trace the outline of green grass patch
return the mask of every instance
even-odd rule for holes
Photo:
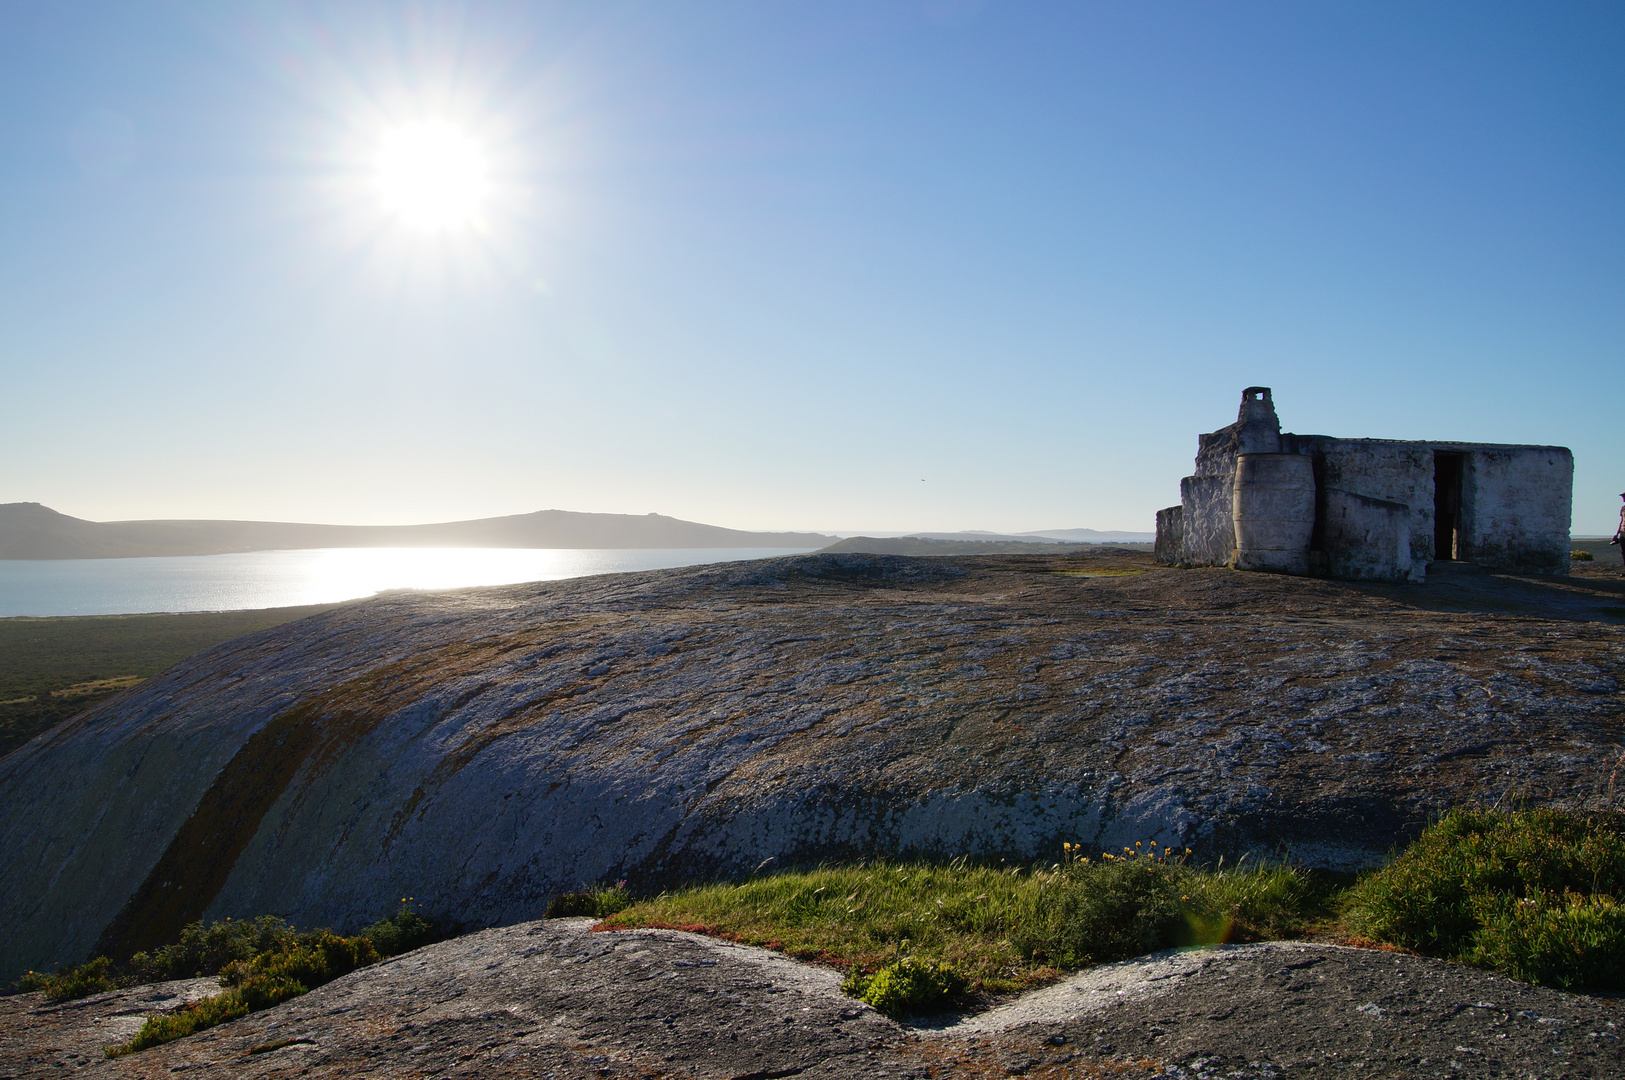
[[[622,881],[613,886],[595,888],[554,896],[545,912],[545,918],[580,917],[605,918],[618,913],[631,905],[632,899],[626,888],[626,881]]]
[[[1456,811],[1441,820],[1386,866],[1350,886],[1285,864],[1196,868],[1171,851],[1142,848],[1087,859],[1069,844],[1062,862],[1048,867],[1002,868],[957,861],[832,865],[689,888],[638,901],[603,919],[605,928],[658,927],[692,930],[847,969],[846,991],[892,1014],[940,1008],[956,997],[1015,991],[1051,980],[1063,972],[1179,946],[1312,935],[1383,944],[1493,969],[1530,982],[1564,988],[1625,989],[1625,817],[1541,811],[1520,812]],[[599,915],[584,892],[574,913]]]
[[[1536,809],[1524,812],[1456,811],[1435,824],[1388,866],[1358,883],[1345,899],[1344,922],[1354,933],[1428,955],[1463,961],[1550,986],[1625,991],[1625,910],[1617,902],[1625,893],[1625,820],[1619,815],[1583,815]]]
[[[1048,868],[1003,868],[969,863],[881,862],[763,875],[742,883],[701,886],[642,900],[605,919],[606,927],[657,926],[697,931],[856,971],[853,984],[889,1001],[912,1001],[927,968],[948,980],[942,993],[1006,993],[1051,980],[1061,971],[1179,945],[1292,934],[1325,915],[1330,894],[1304,872],[1280,865],[1200,871],[1168,853],[1130,854],[1090,859],[1075,856]],[[889,968],[893,971],[876,991],[872,981]]]
[[[232,612],[43,618],[0,618],[0,757],[37,735],[102,700],[205,649],[240,636],[324,611],[336,605],[311,606]]]

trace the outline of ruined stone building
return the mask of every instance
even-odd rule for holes
[[[1453,560],[1522,573],[1568,573],[1573,462],[1565,447],[1340,438],[1282,433],[1269,387],[1245,389],[1237,422],[1200,438],[1194,474],[1181,480],[1181,504],[1158,512],[1155,552],[1159,562],[1389,581],[1422,581],[1430,561]]]

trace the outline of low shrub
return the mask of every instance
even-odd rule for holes
[[[207,924],[198,921],[184,927],[178,940],[148,952],[137,952],[122,964],[115,964],[107,957],[97,957],[88,962],[53,973],[26,972],[14,985],[18,992],[43,992],[57,1002],[115,989],[169,980],[213,976],[265,954],[291,952],[327,931],[299,932],[278,916],[266,915],[250,920],[226,919]],[[446,934],[412,906],[411,898],[405,898],[399,911],[374,923],[352,936],[370,940],[379,957],[393,956],[442,939]]]
[[[107,1056],[112,1057],[150,1048],[247,1015],[251,1009],[239,994],[233,992],[204,998],[174,1013],[154,1015],[148,1018],[139,1032],[127,1043],[107,1048]]]
[[[632,898],[626,888],[626,882],[622,880],[614,885],[557,895],[550,902],[545,914],[547,918],[582,917],[606,918],[624,910],[632,904]]]
[[[291,948],[264,953],[245,963],[234,963],[221,973],[221,985],[240,988],[251,1003],[263,999],[266,1004],[253,1004],[254,1009],[264,1008],[380,959],[379,952],[368,938],[359,936],[345,938],[323,929],[306,936]],[[277,987],[302,987],[293,993],[281,994]]]
[[[290,946],[262,953],[247,961],[232,961],[221,973],[220,982],[228,991],[199,1000],[177,1012],[149,1017],[136,1037],[123,1046],[108,1048],[109,1057],[155,1046],[273,1006],[309,991],[357,968],[381,959],[371,940],[362,936],[342,937],[326,930],[300,935]]]
[[[307,984],[283,971],[272,971],[244,978],[235,993],[248,1011],[258,1011],[272,1007],[292,998],[303,994],[329,980],[325,979]],[[219,995],[225,997],[234,995]]]
[[[148,952],[134,953],[126,966],[134,984],[216,975],[233,962],[246,961],[261,953],[292,947],[298,934],[282,919],[272,914],[249,920],[224,919],[207,924],[197,921],[185,927],[177,941]]]
[[[908,957],[882,967],[871,975],[855,966],[841,986],[844,993],[864,1001],[882,1013],[892,1017],[936,1011],[967,989],[967,979],[951,966],[939,962]]]
[[[110,974],[111,962],[107,957],[97,957],[85,963],[51,974],[28,971],[16,983],[19,992],[43,992],[54,1002],[73,1000],[116,989],[118,985]]]
[[[1576,549],[1571,552],[1571,561],[1594,561],[1594,556],[1590,551],[1582,549]]]
[[[216,975],[233,962],[246,961],[263,952],[292,947],[299,936],[283,919],[269,915],[246,921],[222,920],[206,925],[199,921],[184,927],[179,939],[150,952],[136,952],[126,963],[118,964],[103,956],[53,974],[29,972],[15,985],[20,992],[43,991],[54,1001],[75,999],[114,989],[162,981]]]
[[[1038,883],[1029,914],[1012,929],[1012,939],[1025,951],[1066,969],[1119,960],[1168,948],[1298,934],[1327,908],[1331,892],[1302,870],[1282,864],[1258,863],[1204,871],[1187,864],[1188,849],[1183,853],[1137,845],[1118,855],[1104,854],[1097,860],[1083,856],[1077,847],[1068,845],[1067,860],[1058,874]]]
[[[399,911],[346,938],[326,929],[298,932],[271,915],[246,923],[193,924],[185,929],[179,942],[132,959],[131,965],[143,972],[218,974],[223,993],[204,998],[173,1013],[149,1017],[134,1040],[106,1049],[110,1058],[161,1044],[276,1005],[358,968],[441,939],[444,935],[404,899]]]
[[[1204,911],[1192,904],[1184,886],[1192,873],[1181,865],[1148,858],[1117,858],[1095,862],[1075,862],[1039,888],[1028,917],[1011,930],[1012,942],[1023,952],[1066,969],[1113,961],[1195,942]]]
[[[17,993],[48,992],[51,984],[51,980],[60,976],[47,973],[36,972],[29,969],[13,983],[13,991]]]
[[[1485,927],[1476,937],[1467,961],[1531,982],[1566,988],[1583,987],[1616,990],[1625,988],[1621,964],[1625,954],[1625,909],[1611,896],[1568,893],[1557,895],[1541,892],[1535,896],[1515,900],[1505,896],[1485,904],[1480,913]]]
[[[358,931],[355,936],[370,940],[381,957],[395,956],[440,940],[446,935],[411,906],[414,902],[411,898],[404,898],[400,910]]]
[[[1437,822],[1386,867],[1355,885],[1345,901],[1347,926],[1364,936],[1437,957],[1466,961],[1548,985],[1625,989],[1625,966],[1616,962],[1625,952],[1625,916],[1615,899],[1625,894],[1625,822],[1617,815],[1592,815],[1537,810],[1524,812],[1456,811]]]

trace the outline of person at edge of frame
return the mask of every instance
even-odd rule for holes
[[[1620,546],[1622,558],[1622,565],[1625,565],[1625,505],[1622,505],[1620,513],[1620,525],[1610,542],[1611,544]],[[1621,493],[1622,503],[1625,503],[1625,493]]]

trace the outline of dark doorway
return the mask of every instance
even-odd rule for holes
[[[1465,454],[1435,451],[1435,533],[1434,558],[1438,560],[1459,560],[1465,558],[1461,543],[1462,483]]]

